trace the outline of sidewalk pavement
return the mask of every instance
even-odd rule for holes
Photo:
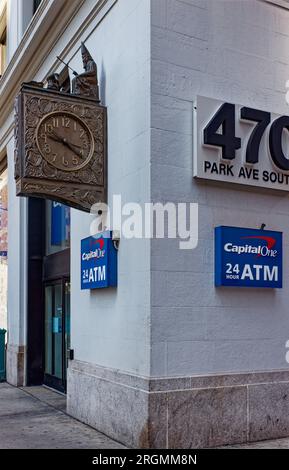
[[[65,414],[66,397],[43,387],[36,387],[20,389],[15,388],[5,383],[0,384],[0,449],[124,449],[125,447],[100,433]]]
[[[220,449],[289,449],[289,438],[283,438],[281,439],[276,439],[272,440],[262,441],[251,443],[235,445],[227,446],[220,447]]]
[[[0,449],[125,449],[125,447],[93,429],[65,414],[67,397],[44,387],[15,388],[5,383],[0,385]],[[221,447],[223,449],[289,449],[289,438]]]

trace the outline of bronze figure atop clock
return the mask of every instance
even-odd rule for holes
[[[86,166],[94,155],[94,138],[92,132],[84,121],[80,117],[70,112],[59,111],[50,113],[43,118],[38,125],[36,132],[36,139],[38,148],[41,154],[46,161],[58,169],[65,171],[76,171]]]

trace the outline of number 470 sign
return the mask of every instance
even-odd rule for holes
[[[246,106],[237,105],[203,97],[198,97],[194,107],[194,176],[198,178],[270,188],[289,191],[289,116],[283,116]]]

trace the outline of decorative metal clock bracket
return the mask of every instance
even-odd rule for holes
[[[100,104],[97,67],[86,47],[82,44],[81,49],[84,68],[84,73],[79,75],[74,71],[74,77],[71,84],[69,79],[64,83],[59,74],[52,74],[47,79],[47,88],[43,83],[33,82],[23,84],[15,104],[15,175],[17,196],[38,197],[54,200],[75,208],[88,212],[96,202],[107,202],[107,109]]]

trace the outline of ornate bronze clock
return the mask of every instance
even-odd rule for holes
[[[53,112],[42,118],[37,127],[36,134],[38,148],[44,159],[53,166],[63,171],[77,171],[88,165],[94,154],[95,146],[92,132],[86,123],[76,115],[70,112]]]
[[[98,86],[95,65],[86,49],[82,46],[83,55],[86,61],[90,61],[89,71],[76,77],[73,84],[74,93],[63,92],[57,82],[57,77],[48,77],[49,88],[44,88],[42,84],[31,83],[23,84],[20,92],[16,100],[15,113],[15,173],[17,196],[34,196],[55,200],[75,208],[89,212],[92,205],[98,202],[106,202],[107,198],[107,115],[106,108],[99,104]]]

